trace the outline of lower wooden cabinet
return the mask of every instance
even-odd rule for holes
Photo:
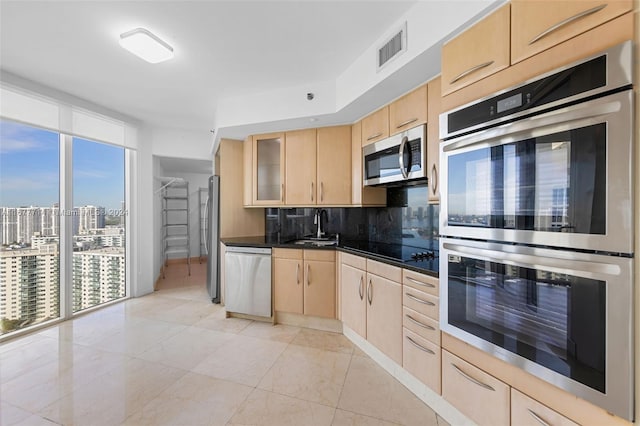
[[[400,365],[402,364],[402,284],[367,272],[366,290],[367,308],[367,340]]]
[[[335,252],[326,250],[314,250],[280,249],[275,248],[273,252],[274,304],[275,311],[308,315],[319,317],[336,318],[335,305],[336,278],[335,269]]]
[[[403,368],[417,378],[436,392],[441,394],[441,351],[440,346],[421,337],[406,328],[403,328]]]
[[[366,300],[365,296],[366,280],[366,271],[359,269],[344,262],[345,255],[343,253],[343,261],[341,265],[341,318],[342,322],[365,339],[366,337]]]
[[[449,352],[442,350],[442,396],[460,411],[479,425],[498,426],[510,424],[510,386],[497,379]]]
[[[557,426],[577,426],[577,423],[574,422],[535,400],[522,393],[512,387],[511,392],[511,424],[515,426],[538,426],[542,425]]]

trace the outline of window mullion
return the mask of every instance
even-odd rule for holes
[[[73,225],[75,211],[73,207],[73,189],[72,184],[73,178],[72,174],[73,168],[73,146],[72,137],[68,135],[60,134],[60,243],[60,318],[63,319],[71,318],[73,311]]]

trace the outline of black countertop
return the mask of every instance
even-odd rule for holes
[[[313,246],[296,244],[292,242],[282,242],[276,239],[263,236],[249,237],[224,238],[220,240],[228,246],[275,248],[309,249],[318,250],[336,250],[361,256],[436,277],[439,275],[439,262],[437,240],[433,245],[433,250],[405,245],[356,240],[352,241],[340,241],[337,246]],[[424,259],[420,260],[411,257],[413,253],[428,254]],[[431,252],[435,257],[430,257]]]

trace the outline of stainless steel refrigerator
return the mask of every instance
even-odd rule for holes
[[[219,219],[219,206],[220,180],[220,176],[210,176],[208,183],[208,196],[205,209],[206,215],[205,238],[205,247],[207,251],[208,258],[207,263],[207,287],[208,293],[213,303],[220,303],[220,262]]]

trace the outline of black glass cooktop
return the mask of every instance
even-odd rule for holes
[[[411,266],[438,272],[438,250],[400,244],[366,241],[348,241],[340,245],[347,248],[382,257]]]

